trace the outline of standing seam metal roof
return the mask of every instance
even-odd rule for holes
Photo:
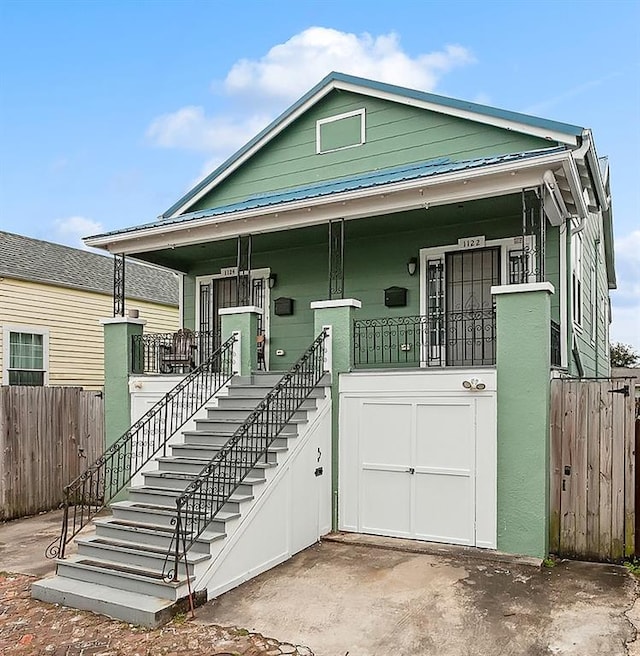
[[[103,237],[166,225],[173,225],[198,219],[225,215],[240,211],[272,206],[277,204],[327,196],[331,194],[375,187],[387,184],[430,177],[441,174],[474,169],[495,164],[525,160],[540,156],[564,151],[565,147],[552,147],[552,148],[466,160],[454,161],[446,157],[441,157],[417,163],[388,168],[326,181],[319,183],[292,188],[287,190],[255,195],[243,201],[231,204],[184,214],[138,226],[105,233],[95,237]]]

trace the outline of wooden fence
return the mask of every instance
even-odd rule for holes
[[[0,391],[0,520],[16,518],[58,507],[63,500],[63,487],[76,477],[104,451],[103,404],[102,395],[98,392],[68,387],[45,387],[1,386]]]
[[[616,562],[635,554],[635,407],[633,378],[590,380],[554,379],[551,385],[551,450],[550,529],[550,551],[561,556],[591,560]]]

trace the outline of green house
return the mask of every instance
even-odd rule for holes
[[[105,328],[107,342],[107,431],[115,441],[131,422],[129,387],[150,388],[169,374],[174,384],[194,376],[224,348],[235,348],[234,377],[216,396],[217,404],[193,431],[182,429],[183,441],[160,458],[159,473],[143,474],[148,504],[172,510],[161,490],[180,487],[171,472],[184,471],[182,489],[204,471],[209,485],[217,488],[221,456],[250,422],[265,424],[255,433],[273,440],[258,456],[264,467],[263,493],[250,489],[256,468],[240,472],[228,492],[251,497],[235,528],[227,527],[209,566],[193,561],[194,589],[213,597],[287,558],[332,530],[450,543],[540,557],[547,555],[549,384],[552,375],[608,376],[609,289],[615,287],[609,178],[606,158],[599,158],[589,129],[332,72],[272,123],[153,222],[88,238],[85,242],[115,255],[114,318]],[[118,274],[126,257],[157,264],[182,273],[182,330],[178,337],[144,333],[141,319],[126,317],[124,279]],[[274,404],[295,378],[281,378],[292,367],[301,390],[311,379],[309,364],[322,347],[322,369],[292,407],[287,427],[270,428],[261,400]],[[247,399],[236,430],[217,435],[217,450],[193,452],[195,440],[205,449],[207,421],[223,420],[222,412],[240,411],[225,396]],[[142,506],[140,489],[134,487],[128,499],[112,505],[123,516],[125,504]],[[198,508],[217,531],[226,508],[208,515],[206,498]],[[140,621],[156,623],[161,612],[151,611]],[[174,602],[185,590],[175,579]],[[52,583],[40,598],[55,599]],[[276,443],[287,454],[268,455]]]

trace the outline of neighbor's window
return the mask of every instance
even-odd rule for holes
[[[47,335],[43,333],[20,332],[8,330],[8,364],[7,369],[9,385],[34,385],[41,386],[45,384],[46,364],[45,360]]]
[[[365,143],[365,108],[358,110],[318,120],[316,124],[316,150],[318,154],[359,146]]]

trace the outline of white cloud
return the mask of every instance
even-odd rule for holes
[[[395,33],[391,33],[375,37],[367,33],[359,35],[321,27],[311,27],[296,35],[284,43],[274,46],[265,56],[258,60],[243,59],[234,64],[225,80],[224,87],[231,94],[240,93],[293,100],[306,91],[333,70],[386,82],[428,91],[434,89],[440,77],[454,68],[474,62],[473,56],[467,49],[459,45],[448,45],[442,50],[412,57],[404,52]]]
[[[441,50],[412,57],[403,51],[397,35],[393,33],[377,36],[366,34],[358,35],[320,27],[311,27],[270,49],[266,55],[257,60],[242,59],[233,65],[220,89],[227,99],[243,99],[239,109],[210,114],[201,106],[187,106],[154,119],[147,131],[147,138],[155,145],[167,148],[180,148],[208,153],[208,162],[221,162],[268,124],[284,107],[286,103],[296,99],[333,70],[428,91],[433,90],[441,77],[454,68],[474,62],[473,56],[467,49],[458,45],[448,45]]]
[[[54,224],[56,236],[61,243],[78,248],[86,248],[82,241],[82,237],[98,234],[104,231],[104,226],[99,222],[80,216],[73,216],[56,220]]]
[[[223,115],[207,116],[203,107],[199,106],[186,106],[173,113],[166,114],[155,119],[147,130],[147,135],[156,145],[170,148],[175,147],[208,152],[230,152],[243,144],[269,123],[269,116],[262,114],[254,114],[245,118]]]

